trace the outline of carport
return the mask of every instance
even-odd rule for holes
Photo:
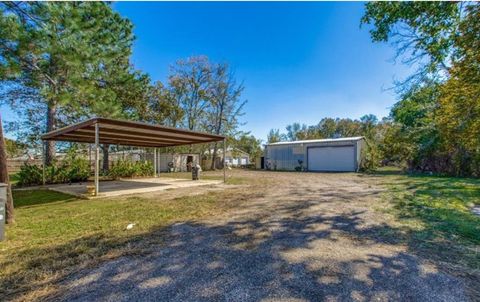
[[[51,140],[94,144],[95,163],[94,168],[94,182],[96,195],[100,192],[99,187],[99,160],[100,144],[106,144],[153,148],[154,160],[154,176],[156,176],[157,166],[157,148],[206,143],[218,141],[223,141],[223,148],[225,153],[226,140],[224,136],[169,127],[138,122],[96,117],[88,120],[46,133],[41,138],[45,141]],[[224,157],[223,172],[224,183],[226,179],[225,161]]]

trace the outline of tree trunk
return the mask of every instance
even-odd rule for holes
[[[213,153],[212,157],[211,170],[216,170],[216,163],[217,151],[218,147],[217,142],[215,142],[214,147]]]
[[[103,165],[102,169],[104,173],[107,173],[109,170],[109,144],[103,144],[102,148],[103,154]]]
[[[0,183],[4,183],[8,185],[7,188],[6,214],[6,223],[10,224],[14,223],[14,208],[13,199],[10,182],[8,173],[7,162],[5,142],[3,134],[3,129],[2,125],[1,116],[0,117]]]
[[[47,132],[49,132],[55,130],[56,126],[56,106],[55,102],[51,101],[48,105],[47,112]],[[46,165],[50,165],[55,157],[56,150],[56,146],[55,141],[50,140],[46,142],[45,143],[45,163]]]
[[[219,104],[219,112],[217,118],[218,120],[216,124],[215,135],[220,135],[222,124],[224,108],[224,100],[222,100]],[[216,168],[216,160],[218,148],[218,142],[215,142],[211,168],[213,170],[217,169]],[[225,163],[226,158],[221,162]],[[223,154],[223,158],[225,158],[226,154]]]

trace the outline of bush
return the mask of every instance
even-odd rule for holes
[[[123,177],[132,177],[147,176],[151,176],[154,170],[153,166],[150,162],[146,161],[143,162],[141,161],[134,162],[129,160],[119,160],[113,164],[109,171],[109,176],[110,176],[116,179]]]
[[[362,150],[361,159],[360,170],[363,172],[371,173],[376,171],[379,166],[381,159],[381,153],[376,144],[372,143],[367,140],[366,139],[366,144]]]
[[[48,184],[77,182],[87,180],[90,174],[90,169],[88,160],[77,156],[75,149],[72,149],[60,163],[54,163],[51,165],[45,167],[45,182]],[[40,185],[43,181],[42,172],[42,167],[25,163],[18,174],[19,180],[18,184],[21,186]]]
[[[18,185],[21,186],[26,186],[37,185],[42,184],[42,168],[35,165],[29,164],[27,161],[21,168],[17,175],[18,175]]]
[[[78,182],[87,180],[90,174],[90,169],[88,160],[82,157],[78,157],[74,151],[69,152],[65,158],[57,168],[57,173],[53,174],[55,183],[63,183]]]

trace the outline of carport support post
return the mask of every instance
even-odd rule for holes
[[[226,183],[226,138],[224,138],[223,141],[223,173],[224,183]]]
[[[46,156],[46,148],[45,146],[46,142],[44,141],[42,141],[42,185],[45,186],[46,182],[45,172]]]
[[[95,168],[94,175],[95,191],[95,195],[98,195],[99,189],[99,125],[97,121],[95,124]]]
[[[157,148],[153,148],[154,162],[154,177],[157,177]]]

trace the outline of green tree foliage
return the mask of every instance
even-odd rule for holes
[[[184,112],[181,107],[179,101],[175,96],[171,89],[165,87],[162,83],[158,81],[151,86],[147,94],[148,110],[146,111],[145,120],[152,123],[167,126],[176,127],[181,124],[184,119]]]
[[[290,125],[287,125],[286,129],[287,131],[286,136],[288,140],[292,141],[306,139],[308,136],[308,129],[307,125],[298,123],[294,123]]]
[[[135,91],[124,86],[131,76],[128,72],[129,60],[133,38],[131,23],[112,10],[108,4],[101,2],[5,2],[0,5],[0,78],[3,90],[9,98],[12,108],[21,110],[27,124],[31,121],[35,124],[32,130],[50,131],[82,116],[99,112],[107,112],[106,107],[114,111],[119,106],[115,98],[120,88],[124,94],[134,95]],[[47,161],[52,160],[55,149],[54,142],[49,142],[47,146]],[[30,104],[17,105],[20,100],[28,100]],[[38,124],[40,120],[47,121],[43,127]],[[34,116],[32,120],[27,118]]]
[[[246,152],[250,155],[250,160],[253,162],[258,158],[262,156],[262,142],[261,140],[256,138],[252,135],[249,133],[242,132],[241,134],[236,137],[232,140],[232,146]]]
[[[171,69],[167,87],[158,83],[150,97],[150,101],[152,112],[151,118],[154,122],[160,118],[165,120],[172,126],[177,126],[197,131],[204,131],[234,138],[237,134],[237,130],[241,123],[240,119],[243,114],[243,108],[246,102],[241,97],[244,87],[236,81],[235,76],[227,64],[223,63],[213,63],[205,56],[197,56],[177,61]],[[215,142],[210,146],[188,147],[189,153],[195,150],[202,153],[207,152],[215,159],[218,147]],[[212,161],[212,169],[214,169],[216,161]],[[175,148],[184,151],[185,147]],[[156,108],[163,110],[161,114]]]
[[[436,106],[436,101],[438,97],[438,85],[433,82],[427,85],[415,86],[403,94],[400,101],[394,105],[391,111],[391,116],[393,121],[397,126],[387,134],[389,143],[396,145],[396,155],[392,154],[399,161],[407,164],[410,169],[425,171],[434,169],[436,158],[442,156],[437,152],[439,141],[439,135],[434,123],[434,114]]]
[[[25,154],[26,150],[26,149],[25,145],[16,141],[11,139],[5,138],[6,152],[8,158],[12,158],[20,156]]]
[[[242,110],[247,101],[241,100],[241,95],[244,89],[242,84],[237,85],[234,75],[229,69],[228,64],[217,64],[213,66],[212,74],[210,78],[210,85],[208,94],[209,104],[206,116],[206,123],[205,127],[208,131],[218,135],[222,134],[229,136],[234,136],[237,129],[240,123],[239,119],[243,114]],[[217,152],[218,144],[214,143],[212,159],[217,157]],[[211,169],[216,169],[216,160],[212,160]]]
[[[286,135],[281,133],[279,129],[271,129],[268,134],[267,137],[267,142],[270,143],[274,143],[287,140]]]
[[[365,136],[373,139],[376,133],[375,130],[378,124],[378,120],[376,116],[371,114],[363,116],[358,120],[335,118],[323,118],[318,124],[309,126],[304,124],[294,123],[286,126],[286,133],[282,133],[277,129],[271,129],[268,138],[269,143],[280,141],[290,141],[311,139],[334,138],[360,136]]]
[[[134,38],[130,21],[123,18],[105,2],[0,2],[0,94],[20,116],[22,122],[9,125],[9,130],[13,130],[30,145],[38,144],[40,134],[92,116],[97,116],[137,120],[231,136],[236,134],[245,101],[241,99],[243,85],[237,83],[227,64],[213,64],[204,56],[193,57],[174,63],[166,86],[159,82],[153,84],[147,75],[133,69],[130,60],[132,45]],[[47,162],[51,164],[55,151],[54,142],[47,142]],[[108,169],[108,151],[110,146],[104,145],[104,169]]]
[[[416,2],[412,1],[404,2],[387,1],[385,2],[370,2],[365,5],[365,13],[361,20],[362,24],[371,24],[370,32],[373,42],[392,42],[397,51],[397,56],[401,58],[404,63],[411,64],[416,63],[419,67],[412,79],[422,81],[429,76],[447,73],[454,38],[461,17],[462,5],[456,2]]]
[[[182,109],[184,114],[184,118],[181,125],[190,130],[201,130],[202,122],[202,117],[205,118],[210,102],[209,96],[213,67],[206,56],[199,56],[197,57],[191,57],[185,60],[179,60],[171,68],[169,79],[169,85],[173,96]]]
[[[480,7],[479,3],[435,2],[384,2],[380,3],[368,3],[362,22],[373,24],[371,32],[373,42],[392,41],[407,63],[416,63],[419,67],[418,72],[411,77],[417,80],[401,88],[400,101],[392,107],[391,116],[393,124],[385,133],[385,147],[384,155],[390,159],[405,163],[411,170],[430,171],[459,176],[480,176],[480,75]]]
[[[449,70],[449,78],[441,87],[441,91],[435,116],[435,121],[442,138],[442,146],[447,153],[451,162],[448,173],[456,175],[471,175],[480,176],[480,5],[467,7],[465,19],[461,23],[455,41],[456,50],[452,66]]]

